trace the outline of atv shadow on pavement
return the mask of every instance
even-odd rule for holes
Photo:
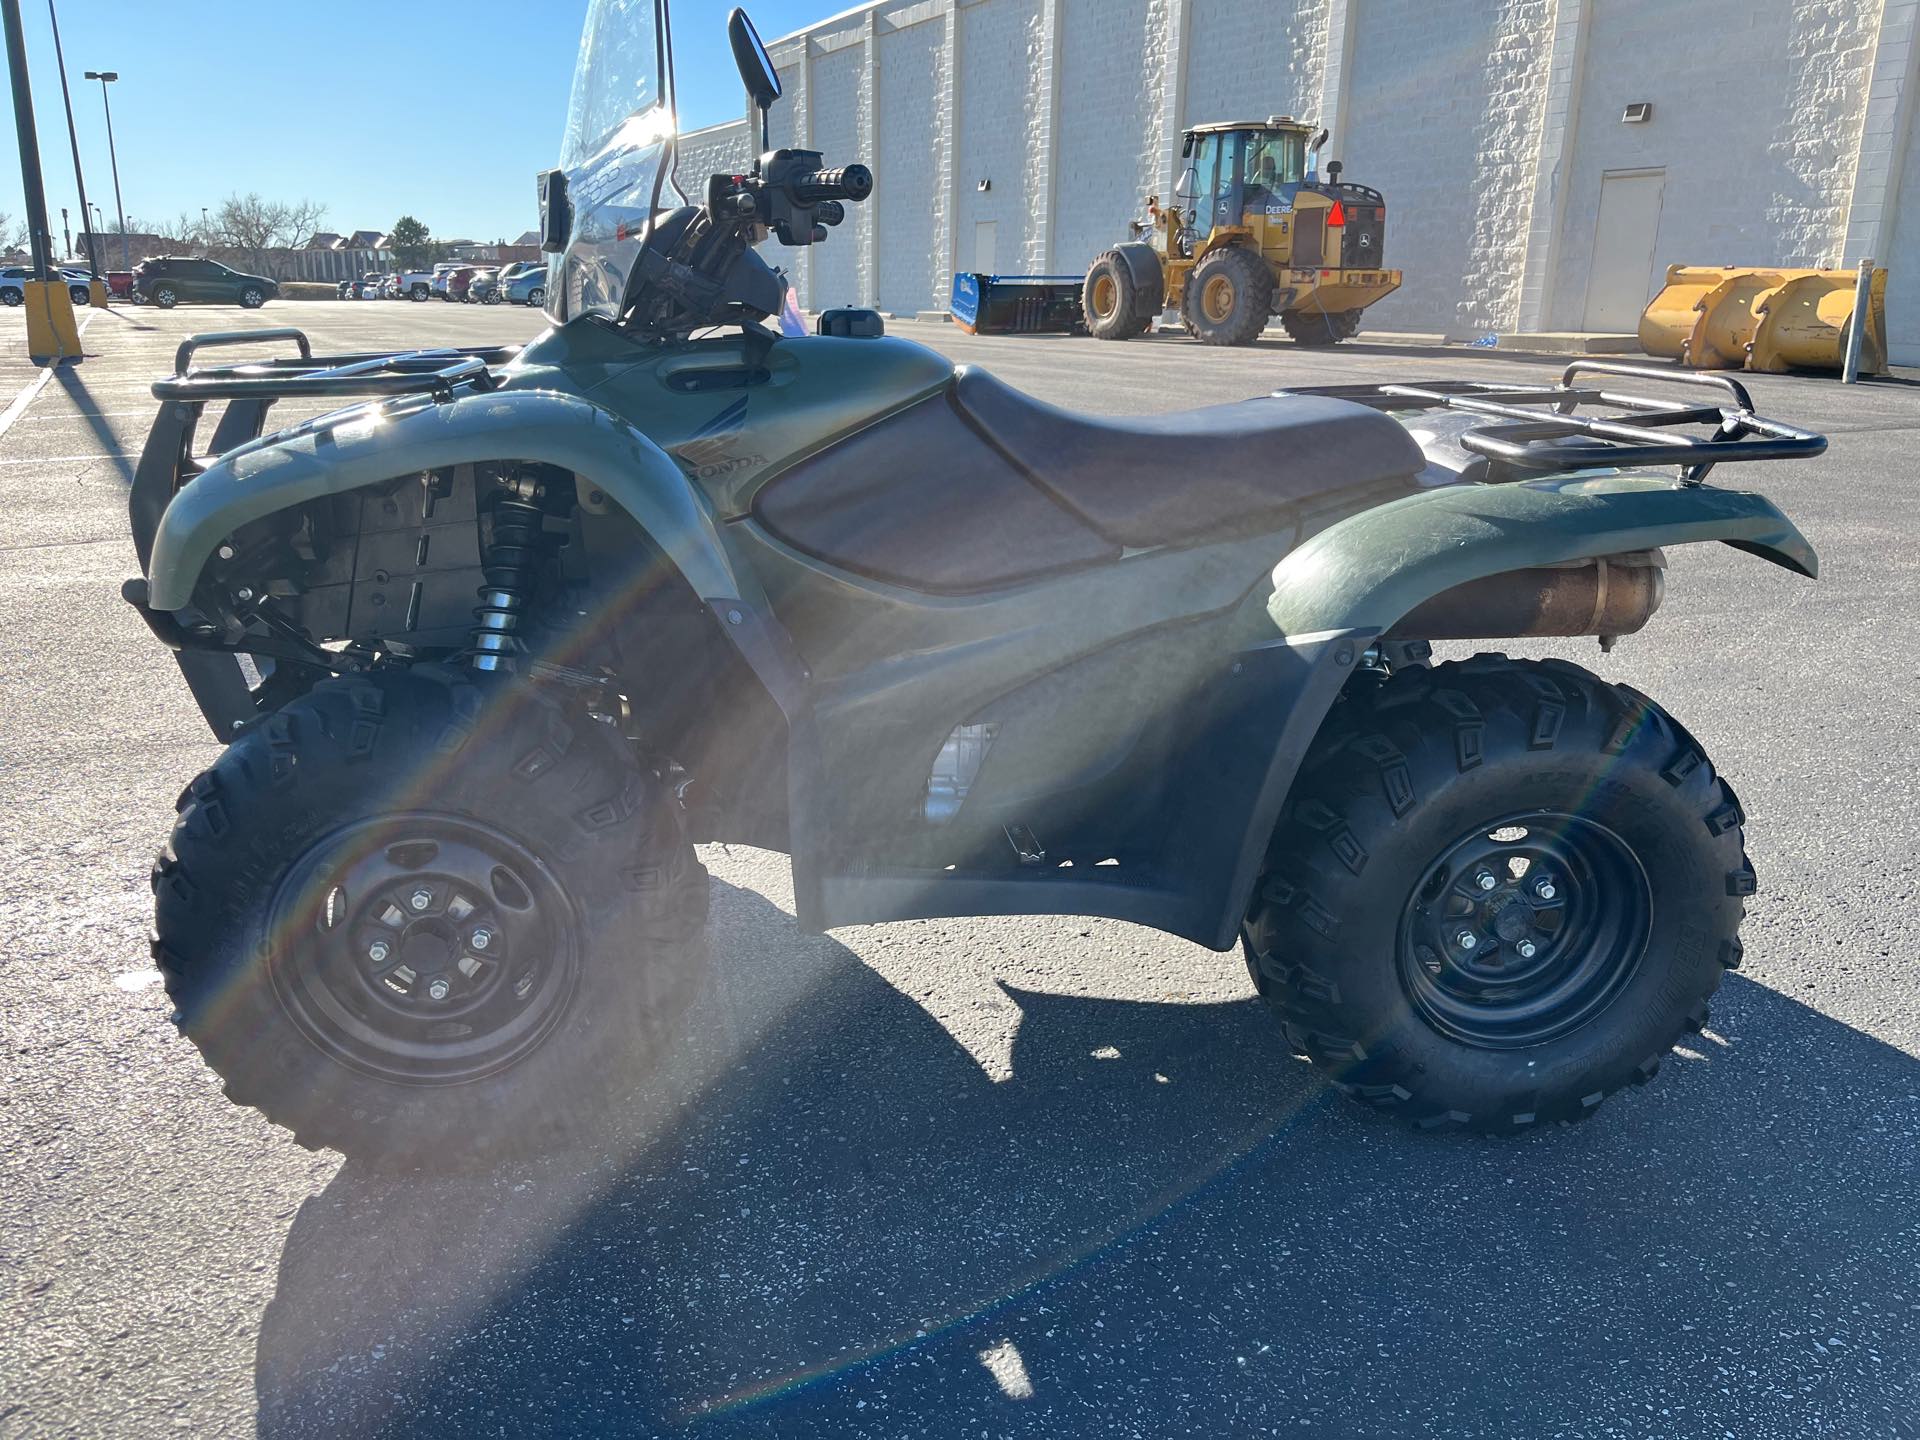
[[[1281,1045],[1257,1003],[1140,1004],[1003,989],[1021,1012],[1008,1078],[997,1084],[939,1023],[834,939],[806,937],[757,894],[716,885],[717,994],[700,1024],[702,1060],[672,1080],[678,1121],[635,1111],[624,1143],[466,1178],[381,1177],[349,1164],[295,1218],[257,1344],[259,1433],[301,1440],[320,1434],[1213,1434],[1588,1433],[1615,1419],[1665,1433],[1912,1432],[1920,1329],[1912,1277],[1879,1259],[1912,1224],[1920,1077],[1906,1055],[1736,974],[1720,992],[1715,1025],[1650,1088],[1609,1104],[1593,1124],[1504,1141],[1416,1136],[1333,1098]]]

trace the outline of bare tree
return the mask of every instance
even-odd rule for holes
[[[267,251],[296,248],[325,221],[326,206],[314,201],[282,202],[265,200],[256,191],[243,195],[231,195],[211,215],[209,233],[201,238],[206,243],[242,253],[256,272],[267,273],[272,266]]]
[[[28,228],[24,221],[18,221],[8,212],[0,211],[0,245],[10,252],[28,249],[30,237]]]

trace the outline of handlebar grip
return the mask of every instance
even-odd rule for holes
[[[856,202],[863,201],[872,192],[873,180],[870,170],[863,165],[851,164],[835,169],[805,172],[795,176],[788,182],[789,193],[797,203],[809,205],[824,201],[848,200]]]
[[[829,200],[820,202],[814,207],[816,220],[824,225],[831,227],[840,225],[846,216],[844,206],[838,201]]]

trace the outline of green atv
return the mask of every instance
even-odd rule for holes
[[[1662,598],[1662,545],[1718,540],[1809,577],[1813,550],[1767,499],[1702,483],[1714,465],[1821,453],[1822,437],[1757,416],[1736,382],[1580,362],[1556,386],[1372,385],[1286,392],[1183,414],[1109,420],[1063,412],[895,337],[869,312],[833,312],[808,336],[757,243],[819,244],[872,179],[803,149],[769,149],[746,175],[713,175],[692,206],[670,193],[672,105],[665,4],[593,0],[558,170],[541,177],[551,327],[525,347],[317,356],[294,330],[200,336],[182,346],[130,495],[141,576],[125,587],[228,749],[184,793],[156,870],[156,958],[182,1027],[241,1102],[314,1144],[386,1162],[502,1154],[582,1128],[670,1044],[702,982],[707,885],[694,844],[733,841],[789,854],[799,923],[808,930],[917,917],[1072,913],[1133,921],[1222,950],[1238,944],[1287,1041],[1348,1095],[1423,1126],[1505,1132],[1586,1115],[1704,1022],[1754,886],[1738,799],[1685,729],[1647,698],[1563,661],[1430,662],[1434,640],[1633,633]],[[740,12],[728,24],[763,127],[779,81]],[[1699,400],[1673,404],[1597,388],[1629,373],[1695,385]],[[348,408],[263,436],[277,400],[336,395]],[[195,355],[239,340],[286,342],[285,357],[196,368]],[[204,448],[195,435],[211,403],[225,406]]]

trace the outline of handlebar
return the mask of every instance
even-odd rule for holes
[[[865,165],[851,164],[840,168],[805,172],[793,176],[787,183],[787,190],[797,204],[810,205],[822,202],[847,200],[857,202],[865,200],[873,189],[873,176]]]

